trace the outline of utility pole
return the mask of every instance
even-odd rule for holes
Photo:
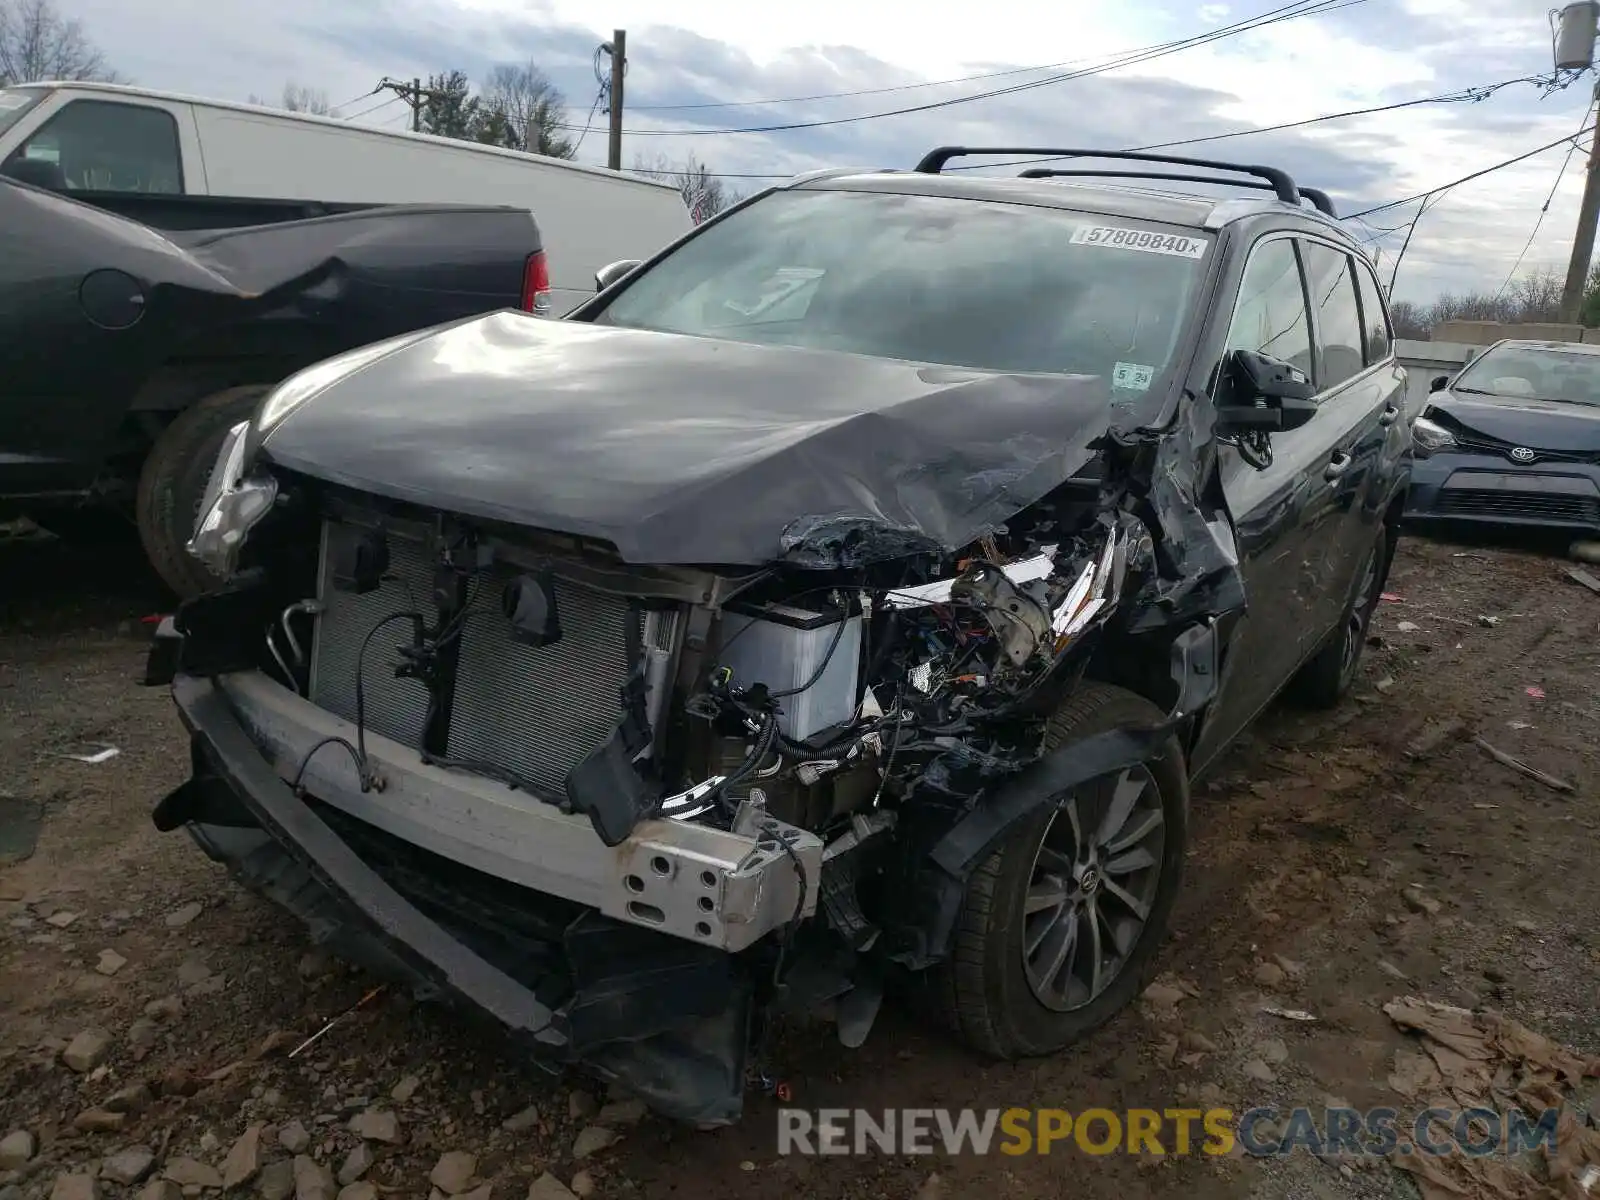
[[[1561,319],[1563,323],[1576,323],[1580,317],[1585,287],[1593,255],[1597,224],[1600,213],[1600,133],[1592,134],[1585,178],[1585,183],[1561,305]],[[1595,86],[1595,100],[1600,102],[1600,81]]]
[[[622,167],[622,129],[624,98],[624,82],[626,70],[626,31],[618,29],[614,33],[612,41],[605,46],[611,56],[611,73],[609,89],[609,105],[610,127],[608,155],[608,165],[610,169],[620,171]]]
[[[375,90],[390,90],[408,103],[412,110],[412,132],[420,132],[420,115],[422,106],[425,99],[445,96],[448,93],[435,89],[426,89],[422,87],[420,77],[414,77],[410,84],[384,77]]]
[[[1593,255],[1597,221],[1600,216],[1600,130],[1591,136],[1583,195],[1562,297],[1560,317],[1563,323],[1577,323],[1580,317],[1587,280]],[[1553,46],[1554,64],[1558,80],[1565,72],[1584,73],[1593,66],[1600,6],[1595,0],[1576,0],[1561,11]],[[1600,102],[1600,82],[1596,83],[1591,106]]]

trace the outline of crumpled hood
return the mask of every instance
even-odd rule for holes
[[[269,462],[342,485],[429,507],[610,541],[627,562],[755,565],[783,558],[812,565],[890,557],[915,549],[953,551],[995,527],[1072,476],[1091,456],[1090,444],[1107,431],[1111,413],[1108,385],[1098,377],[994,374],[830,352],[755,345],[538,318],[504,311],[395,342],[385,354],[354,354],[348,371],[317,367],[330,379],[267,435],[261,451]]]
[[[1573,453],[1600,453],[1600,407],[1540,400],[1505,397],[1488,398],[1445,391],[1431,398],[1429,407],[1442,411],[1468,430],[1517,447]]]

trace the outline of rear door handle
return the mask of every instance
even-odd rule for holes
[[[1401,416],[1401,410],[1397,405],[1389,404],[1379,419],[1380,425],[1386,427],[1391,425]]]
[[[1336,480],[1349,468],[1353,461],[1353,456],[1338,450],[1334,454],[1324,470],[1324,479],[1329,480]]]

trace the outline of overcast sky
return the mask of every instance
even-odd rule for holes
[[[280,94],[286,80],[317,88],[358,121],[404,127],[409,110],[382,95],[360,100],[384,74],[403,78],[456,68],[480,79],[495,63],[534,61],[563,89],[574,126],[583,127],[595,98],[593,51],[615,26],[629,32],[625,161],[693,153],[717,172],[781,174],[825,165],[910,166],[925,149],[941,143],[1087,145],[1123,148],[1252,128],[1444,93],[1549,72],[1551,52],[1545,5],[1522,0],[1365,0],[1109,71],[929,111],[785,132],[651,136],[646,130],[722,129],[831,120],[933,103],[1101,64],[1121,54],[1207,33],[1280,7],[1285,0],[1217,2],[1040,0],[810,0],[767,4],[722,0],[374,0],[338,5],[317,0],[57,0],[65,14],[79,17],[115,68],[144,86],[236,100]],[[1515,84],[1478,103],[1423,106],[1285,132],[1245,136],[1174,152],[1286,165],[1302,183],[1322,186],[1346,213],[1412,195],[1580,130],[1593,78],[1546,96],[1532,83]],[[1559,148],[1449,193],[1420,223],[1397,279],[1396,296],[1425,301],[1446,290],[1498,290],[1527,240],[1567,154]],[[1582,153],[1573,156],[1520,272],[1565,266],[1581,183]],[[1363,238],[1410,220],[1415,204],[1353,224]],[[579,151],[585,161],[604,160],[603,115]],[[1385,280],[1403,230],[1377,239]],[[897,88],[866,95],[756,105],[751,101]],[[940,82],[984,72],[1013,72],[983,81]],[[760,186],[758,179],[732,179],[741,190]]]

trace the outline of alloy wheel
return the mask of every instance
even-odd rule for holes
[[[1101,994],[1124,968],[1146,930],[1159,887],[1166,830],[1161,794],[1149,770],[1140,765],[1064,798],[1046,829],[1030,875],[1023,916],[1023,968],[1033,994],[1045,1007],[1062,1012],[1083,1008]]]

